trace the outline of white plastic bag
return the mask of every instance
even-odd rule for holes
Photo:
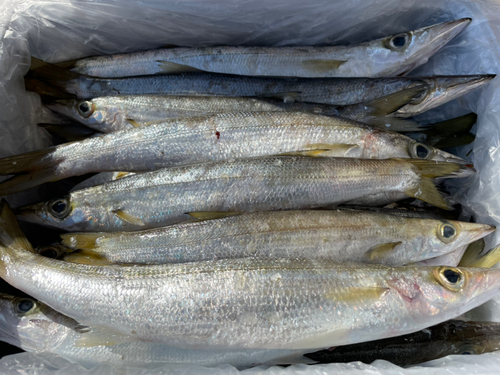
[[[23,76],[29,69],[30,55],[52,62],[68,60],[86,56],[143,50],[169,45],[190,46],[213,45],[305,45],[350,43],[364,41],[449,20],[467,17],[474,19],[470,26],[426,64],[418,68],[412,75],[498,73],[500,64],[500,3],[496,1],[448,0],[383,0],[375,1],[353,0],[310,1],[296,0],[224,0],[142,1],[0,0],[0,158],[49,146],[49,138],[36,125],[36,120],[41,114],[39,96],[24,92]],[[485,88],[420,116],[424,119],[441,120],[474,111],[479,115],[473,158],[478,174],[469,181],[472,190],[462,188],[456,196],[457,200],[467,206],[479,222],[500,225],[500,141],[500,77]],[[336,364],[316,366],[293,366],[288,368],[250,369],[249,373],[287,374],[298,373],[328,373],[417,374],[421,375],[447,371],[454,374],[497,373],[500,369],[500,354],[493,353],[480,356],[454,356],[405,370],[383,361],[376,361],[372,366],[360,364]],[[216,371],[194,366],[150,366],[146,369],[118,369],[105,365],[89,370],[50,354],[24,353],[0,359],[0,374],[113,374],[186,373],[190,372],[230,374],[238,372],[229,366],[219,366]],[[469,315],[473,317],[500,321],[500,299]],[[18,195],[14,202],[19,204],[34,192]],[[500,239],[499,235],[488,241],[488,245],[496,244]],[[464,155],[471,149],[466,147],[458,151]]]

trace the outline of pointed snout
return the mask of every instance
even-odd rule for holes
[[[430,42],[432,43],[434,48],[437,50],[444,46],[446,44],[462,31],[472,20],[471,18],[463,18],[457,20],[445,22],[429,26],[416,31],[415,34],[427,34]]]
[[[468,242],[472,242],[482,238],[495,231],[496,227],[491,225],[475,223],[471,223],[461,222],[462,230],[468,233]]]

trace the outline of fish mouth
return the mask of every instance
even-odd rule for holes
[[[427,83],[430,88],[426,96],[419,103],[411,103],[406,105],[393,113],[393,116],[405,118],[417,115],[439,106],[464,95],[485,85],[495,78],[496,74],[485,74],[483,75],[453,76],[440,76],[430,79],[423,77],[414,77],[414,79],[419,79]]]

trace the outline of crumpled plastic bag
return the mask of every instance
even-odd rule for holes
[[[491,0],[482,1],[462,0],[383,0],[366,2],[362,0],[305,1],[301,0],[186,0],[179,2],[154,0],[128,1],[17,0],[0,0],[0,157],[47,147],[50,141],[45,131],[37,128],[36,121],[42,114],[38,96],[24,91],[23,76],[29,69],[30,55],[52,62],[68,60],[86,56],[143,50],[169,45],[190,46],[213,45],[302,45],[354,43],[462,17],[472,17],[473,23],[426,64],[418,68],[411,75],[499,73],[500,63],[500,2]],[[422,120],[439,120],[458,116],[471,111],[478,113],[477,137],[471,155],[478,173],[464,184],[463,180],[449,188],[456,192],[455,199],[467,207],[466,214],[474,215],[478,222],[500,225],[500,90],[500,77],[487,87],[420,116]],[[377,374],[430,374],[447,372],[455,374],[496,373],[500,370],[500,353],[492,353],[479,356],[453,356],[408,369],[402,369],[383,361],[376,361],[372,366],[357,363],[249,369],[246,373],[307,374],[368,373]],[[0,359],[0,374],[106,374],[217,373],[228,375],[238,371],[230,366],[218,366],[216,370],[193,366],[177,366],[169,365],[123,368],[104,365],[88,370],[52,354],[24,353]],[[470,318],[500,321],[499,298],[468,314]],[[33,198],[34,190],[12,198],[16,205]],[[487,246],[498,244],[500,237],[498,233],[487,240]],[[456,152],[464,157],[472,148],[466,146]]]

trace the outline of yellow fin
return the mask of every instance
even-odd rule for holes
[[[283,156],[305,156],[310,157],[323,156],[324,153],[328,152],[328,150],[305,150],[303,151],[297,151],[282,153],[278,155]]]
[[[485,246],[485,242],[482,238],[469,244],[463,256],[462,257],[458,266],[461,267],[469,267],[480,258],[480,254],[484,251]]]
[[[399,241],[400,242],[386,243],[380,244],[372,246],[364,255],[364,258],[369,261],[376,262],[380,262],[393,252],[393,250],[399,245],[403,243]]]
[[[0,244],[11,249],[26,251],[36,254],[35,250],[24,234],[19,225],[14,213],[6,201],[0,198]]]
[[[498,245],[492,249],[482,256],[476,261],[470,265],[470,267],[489,268],[490,268],[496,264],[500,261],[500,245]]]
[[[325,59],[321,60],[306,60],[302,62],[303,67],[308,70],[315,73],[319,74],[326,73],[330,71],[338,69],[341,65],[347,62],[347,60],[334,60]]]
[[[145,224],[142,220],[127,213],[120,209],[116,210],[113,210],[112,213],[116,215],[118,217],[123,221],[127,222],[133,225],[142,226],[146,225]]]
[[[422,177],[417,187],[409,190],[405,191],[405,194],[411,197],[419,199],[437,207],[447,210],[453,210],[446,201],[442,194],[438,191],[433,180],[426,177]]]
[[[105,233],[98,232],[94,233],[88,232],[90,233],[73,233],[61,234],[60,236],[62,240],[62,245],[66,247],[74,250],[83,249],[93,249],[97,247],[97,240],[100,238],[105,236]]]
[[[92,250],[81,250],[76,252],[64,255],[63,260],[67,262],[74,263],[90,265],[98,266],[109,265],[113,263],[109,261],[104,257],[100,254]]]
[[[132,126],[137,127],[141,127],[141,123],[140,125],[136,120],[127,118],[126,121],[132,125]]]
[[[110,346],[128,342],[137,341],[137,338],[103,328],[92,328],[91,332],[82,333],[75,341],[73,347],[85,347],[106,346]]]
[[[377,287],[356,287],[336,288],[329,291],[324,294],[325,298],[338,302],[355,303],[361,303],[363,302],[369,304],[373,303],[379,300],[387,293],[389,292],[390,288]]]
[[[316,144],[308,144],[304,146],[304,150],[321,150],[323,155],[321,156],[327,156],[332,157],[336,156],[338,157],[342,157],[346,156],[349,151],[359,148],[359,145],[355,144],[331,144],[320,143]]]
[[[238,212],[230,212],[216,211],[212,212],[208,211],[200,212],[194,212],[186,213],[189,215],[199,220],[208,220],[226,217],[231,216],[240,215],[240,213]]]
[[[172,74],[176,73],[193,72],[199,72],[204,71],[187,65],[185,65],[171,62],[167,61],[157,61],[158,64],[163,73],[167,73]]]
[[[118,172],[118,173],[115,178],[115,180],[116,180],[132,175],[136,173],[131,172]]]

